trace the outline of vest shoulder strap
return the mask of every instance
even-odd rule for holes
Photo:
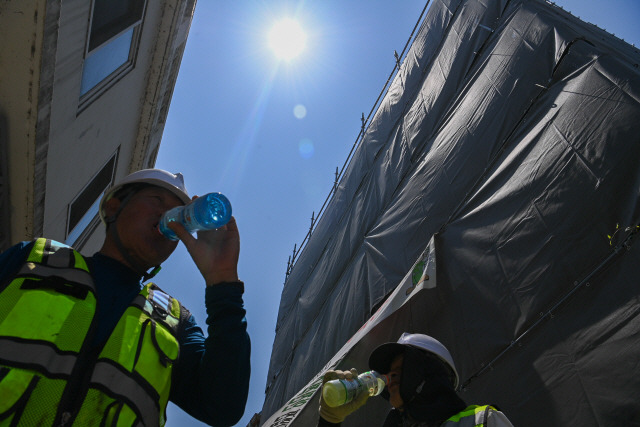
[[[28,289],[37,289],[44,288],[51,289],[64,294],[73,296],[80,299],[84,299],[89,291],[95,292],[94,282],[89,271],[86,261],[83,256],[69,246],[49,239],[41,238],[35,240],[32,248],[27,258],[18,271],[15,277],[25,277],[23,288]]]

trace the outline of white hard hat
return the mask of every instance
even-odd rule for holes
[[[436,339],[430,336],[422,334],[417,334],[403,333],[396,343],[386,343],[379,346],[370,354],[369,363],[370,368],[377,371],[382,370],[384,372],[388,370],[394,357],[404,352],[405,346],[411,346],[430,353],[434,355],[451,368],[455,377],[454,388],[458,388],[459,378],[452,356],[446,347]]]
[[[109,189],[104,195],[100,203],[99,210],[101,219],[106,225],[106,216],[103,207],[104,203],[113,197],[116,192],[125,186],[131,184],[148,184],[157,186],[165,189],[176,195],[185,205],[191,201],[184,183],[183,175],[179,173],[174,174],[160,169],[144,169],[132,173],[124,178]]]

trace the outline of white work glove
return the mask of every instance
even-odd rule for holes
[[[369,397],[369,394],[365,392],[356,397],[354,400],[344,405],[336,407],[329,407],[324,400],[323,395],[321,390],[320,397],[320,402],[319,413],[322,418],[328,422],[337,424],[343,422],[347,416],[358,409],[365,404]],[[355,378],[359,375],[356,369],[352,369],[348,371],[328,370],[323,377],[323,385],[328,381],[336,379],[350,379]]]

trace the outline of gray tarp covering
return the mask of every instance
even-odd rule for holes
[[[313,379],[365,322],[408,273],[433,236],[437,265],[437,286],[411,308],[413,314],[389,321],[365,340],[366,346],[338,367],[366,368],[366,355],[376,344],[395,339],[404,331],[433,334],[450,348],[465,386],[460,395],[469,403],[494,403],[501,407],[516,425],[617,425],[640,424],[640,245],[633,234],[640,222],[640,55],[635,48],[545,2],[536,0],[435,0],[400,69],[374,117],[333,198],[289,276],[283,290],[262,415],[264,421]],[[361,417],[356,425],[379,425]]]

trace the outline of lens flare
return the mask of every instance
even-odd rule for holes
[[[303,138],[299,143],[299,152],[300,156],[304,159],[309,159],[313,156],[315,151],[313,143],[310,139],[306,138]]]
[[[293,111],[294,115],[297,119],[302,119],[306,117],[307,111],[305,106],[301,104],[299,104],[294,107]]]

